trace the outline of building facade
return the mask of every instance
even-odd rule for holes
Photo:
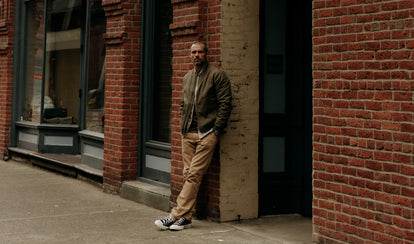
[[[188,52],[193,40],[205,41],[208,46],[208,61],[226,72],[231,80],[234,106],[226,132],[218,145],[209,170],[203,180],[198,200],[197,215],[221,221],[254,218],[265,215],[295,213],[312,217],[314,225],[313,238],[314,243],[410,243],[414,241],[414,187],[412,78],[414,66],[412,59],[414,24],[414,2],[398,0],[301,0],[297,1],[247,0],[34,0],[24,1],[2,0],[0,7],[0,86],[3,92],[0,96],[0,153],[5,160],[10,157],[75,175],[82,175],[100,182],[104,191],[118,193],[125,197],[167,210],[174,204],[183,183],[179,114],[183,76],[193,67]]]
[[[365,1],[351,0],[349,1],[313,1],[313,195],[314,241],[318,243],[410,243],[414,242],[413,221],[414,187],[413,136],[413,59],[414,1]]]

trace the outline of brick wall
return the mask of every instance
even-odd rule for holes
[[[195,0],[172,0],[173,8],[173,22],[170,26],[173,39],[173,57],[172,61],[173,65],[172,90],[172,124],[171,128],[172,138],[171,142],[172,146],[171,163],[171,204],[174,205],[183,183],[182,171],[183,167],[181,152],[181,137],[179,125],[179,111],[182,94],[182,78],[193,66],[191,62],[189,50],[192,42],[198,40],[206,41],[209,49],[208,54],[208,61],[217,67],[221,67],[220,50],[220,40],[221,30],[220,26],[221,16],[221,1]],[[197,211],[199,216],[203,217],[207,215],[214,218],[218,218],[220,214],[219,207],[219,186],[219,174],[220,170],[219,163],[219,156],[217,152],[214,158],[200,188]]]
[[[414,132],[413,118],[414,114],[413,94],[414,58],[413,54],[414,42],[414,1],[380,0],[373,1],[351,0],[314,0],[313,5],[313,77],[314,81],[313,100],[314,109],[313,142],[314,151],[313,156],[313,184],[314,198],[313,203],[314,241],[320,243],[414,243],[414,238],[414,176],[413,148]]]
[[[105,83],[105,125],[104,132],[105,136],[104,143],[104,190],[110,192],[117,192],[121,185],[122,181],[135,179],[137,172],[138,130],[138,111],[139,89],[139,62],[141,15],[141,1],[123,0],[103,0],[103,4],[107,18],[107,31],[105,35],[106,50]]]
[[[7,149],[9,145],[10,139],[11,111],[12,87],[13,61],[13,51],[14,29],[14,13],[15,5],[14,1],[6,0],[7,1],[2,1],[0,9],[0,80],[0,89],[1,93],[0,98],[0,119],[0,159],[7,155]]]

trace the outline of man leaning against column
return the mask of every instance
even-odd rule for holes
[[[177,206],[173,208],[169,216],[160,219],[155,221],[155,225],[161,229],[180,230],[191,227],[192,215],[195,208],[198,191],[203,176],[207,171],[213,155],[215,147],[226,125],[232,109],[232,98],[230,81],[225,73],[207,62],[207,47],[205,43],[201,42],[195,42],[191,45],[190,52],[191,58],[195,68],[191,70],[183,77],[183,94],[180,112],[180,124],[182,136],[182,152],[184,167],[183,172],[184,182],[183,187],[177,199]]]

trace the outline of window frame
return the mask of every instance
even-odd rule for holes
[[[26,128],[31,128],[38,131],[40,136],[47,130],[52,130],[58,133],[65,133],[69,130],[73,134],[76,142],[73,144],[72,149],[64,150],[61,152],[68,152],[72,154],[76,153],[80,153],[80,145],[78,141],[78,133],[86,128],[87,85],[87,80],[89,57],[89,44],[91,17],[91,4],[89,0],[81,0],[83,5],[82,16],[80,44],[79,83],[78,94],[74,94],[78,99],[78,120],[77,124],[73,125],[50,124],[43,122],[44,111],[44,93],[45,79],[44,81],[45,68],[47,25],[47,8],[51,0],[44,0],[44,18],[43,23],[44,27],[43,48],[43,54],[41,105],[40,122],[22,121],[20,118],[21,112],[21,107],[25,102],[25,98],[21,97],[25,88],[25,77],[24,72],[26,68],[25,59],[25,45],[28,35],[26,32],[27,12],[29,9],[28,5],[35,0],[26,0],[22,1],[16,1],[15,10],[15,23],[14,44],[13,75],[12,108],[10,142],[12,147],[18,146],[19,142],[19,130]],[[59,151],[55,146],[45,150],[52,153]],[[37,144],[40,149],[43,147],[42,142],[40,139]],[[96,132],[102,134],[104,133]]]
[[[138,177],[142,177],[147,178],[165,183],[170,183],[171,172],[162,171],[147,167],[146,156],[153,156],[168,160],[170,162],[171,158],[171,140],[169,143],[152,140],[153,126],[152,120],[154,116],[153,108],[154,76],[156,61],[154,57],[156,47],[155,43],[156,35],[157,14],[156,13],[157,5],[156,1],[148,0],[143,0],[142,11],[143,22],[142,20],[141,62],[140,103],[140,111],[139,116],[140,120],[139,137],[140,144],[139,153],[139,160],[140,162],[138,166],[139,172]],[[168,122],[171,124],[171,117]],[[170,163],[169,163],[168,167],[172,167]]]

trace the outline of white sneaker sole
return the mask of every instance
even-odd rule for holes
[[[160,229],[165,230],[169,229],[169,227],[163,225],[163,223],[159,220],[157,220],[153,223]]]
[[[170,226],[169,229],[175,231],[179,231],[185,229],[191,228],[192,226],[192,224],[188,224],[183,226],[174,225]]]

